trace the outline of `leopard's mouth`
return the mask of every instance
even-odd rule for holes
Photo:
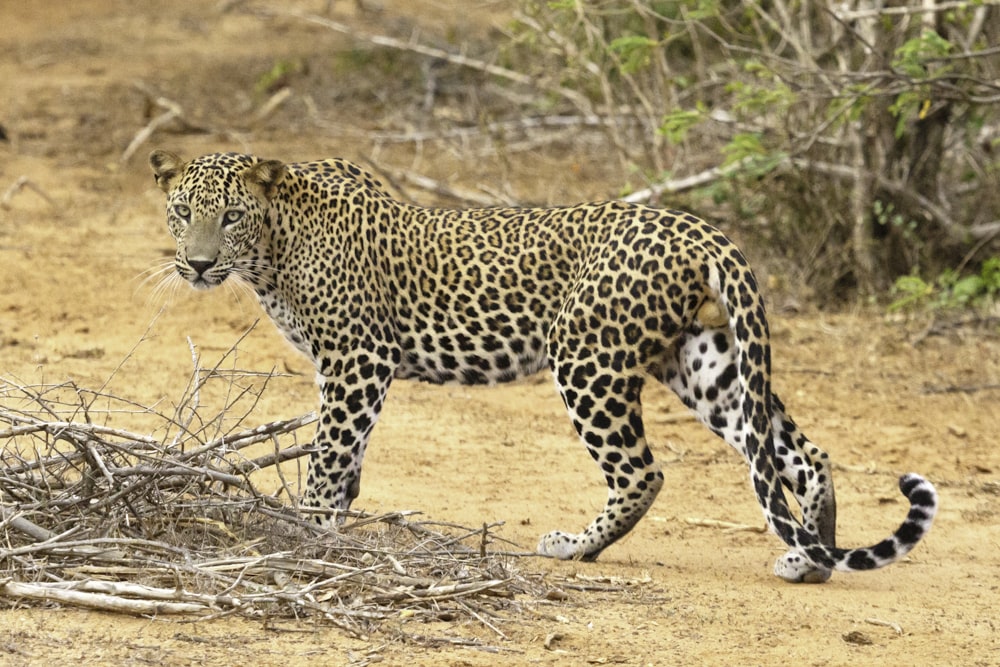
[[[202,291],[210,289],[220,284],[215,282],[210,282],[201,277],[198,277],[188,283],[196,290]]]
[[[195,290],[208,290],[219,286],[227,279],[228,274],[219,277],[215,276],[201,276],[189,282]]]
[[[188,274],[183,276],[193,289],[201,291],[212,289],[220,285],[226,280],[228,273],[220,275],[214,274]]]
[[[228,267],[219,264],[216,259],[206,260],[187,259],[186,261],[177,263],[177,269],[181,276],[196,290],[206,290],[218,286],[226,279],[230,272]]]

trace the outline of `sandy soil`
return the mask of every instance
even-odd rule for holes
[[[942,509],[931,536],[904,563],[880,572],[837,576],[821,586],[791,586],[770,575],[771,563],[784,550],[773,535],[700,527],[689,518],[761,524],[741,462],[723,443],[683,416],[681,405],[663,390],[646,396],[649,431],[667,476],[666,490],[638,529],[591,565],[522,559],[521,570],[607,577],[623,589],[612,593],[578,593],[501,624],[499,634],[476,623],[427,625],[425,635],[481,637],[499,653],[459,647],[427,648],[400,643],[390,627],[364,641],[311,622],[277,632],[258,622],[233,618],[202,622],[124,617],[69,609],[28,608],[14,600],[0,600],[0,664],[190,665],[437,664],[942,664],[999,664],[998,613],[1000,454],[995,446],[1000,353],[996,332],[951,327],[921,335],[924,321],[890,322],[876,312],[790,314],[774,308],[775,387],[805,431],[836,460],[841,545],[871,544],[894,528],[906,512],[894,478],[908,469],[923,472],[938,484]],[[288,18],[267,19],[240,11],[242,3],[82,1],[38,2],[6,7],[0,34],[0,113],[0,192],[11,188],[0,209],[0,375],[26,384],[68,380],[99,387],[115,372],[107,390],[148,405],[180,395],[192,367],[188,337],[208,361],[221,355],[262,315],[251,298],[230,291],[157,293],[144,278],[173,254],[162,218],[161,195],[146,172],[145,155],[154,144],[193,155],[223,149],[249,150],[289,160],[338,155],[416,171],[469,190],[485,183],[530,202],[572,201],[615,193],[613,168],[585,136],[535,150],[448,141],[392,142],[383,132],[445,126],[472,105],[462,79],[443,79],[438,102],[423,111],[419,58],[370,54],[332,32]],[[369,452],[359,507],[374,511],[417,508],[432,518],[471,525],[504,520],[500,535],[528,550],[551,528],[579,529],[599,510],[605,495],[601,476],[577,442],[548,377],[492,389],[395,384]],[[424,25],[428,39],[472,38],[502,23],[506,3],[477,3],[477,11],[455,11],[466,3],[385,1],[381,13],[364,13],[351,3],[334,3],[331,16],[359,27],[406,36],[413,25]],[[286,374],[273,380],[251,420],[260,423],[313,410],[312,370],[264,321],[239,345],[239,367]],[[140,129],[162,111],[139,86],[179,103],[188,127],[168,122],[124,162],[121,155]],[[291,98],[271,114],[255,119],[270,93],[254,88],[277,62],[291,63]],[[290,3],[317,12],[327,3]]]

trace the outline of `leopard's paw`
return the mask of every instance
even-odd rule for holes
[[[809,561],[800,553],[793,550],[788,552],[776,560],[773,571],[775,575],[791,583],[823,583],[831,577],[832,571],[826,568],[818,567]]]
[[[539,555],[564,560],[580,559],[583,555],[583,549],[579,535],[571,534],[560,531],[554,531],[541,536],[536,550]]]

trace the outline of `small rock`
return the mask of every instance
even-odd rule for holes
[[[845,642],[857,645],[869,645],[873,644],[873,640],[866,634],[860,631],[852,631],[844,634],[842,637]]]

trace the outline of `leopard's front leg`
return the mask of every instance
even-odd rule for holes
[[[359,494],[362,462],[370,435],[377,421],[393,375],[393,366],[382,359],[362,351],[358,352],[325,365],[334,374],[318,376],[321,398],[320,417],[308,470],[306,490],[301,501],[301,507],[306,510],[319,510],[310,513],[314,521],[322,525],[344,520],[336,515],[338,510],[346,510]]]

